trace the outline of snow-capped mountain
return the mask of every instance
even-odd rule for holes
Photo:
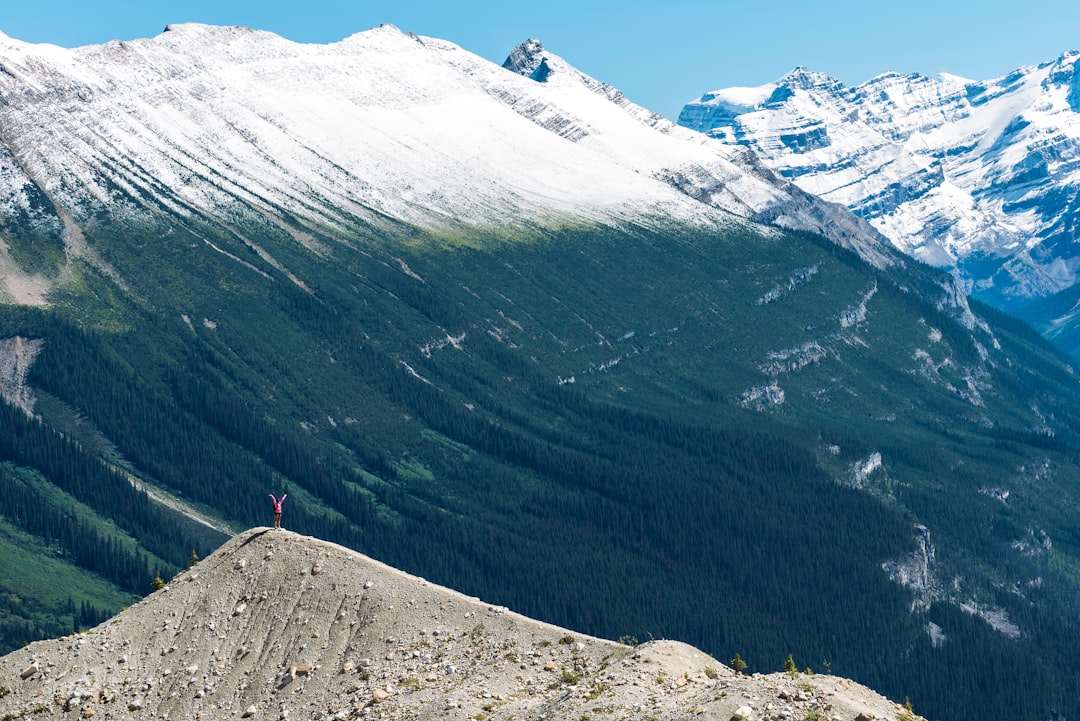
[[[500,68],[451,44],[382,27],[330,45],[303,45],[244,29],[181,25],[151,39],[70,50],[0,39],[0,399],[0,509],[18,532],[0,534],[0,559],[47,556],[60,571],[35,574],[30,594],[0,573],[0,647],[16,648],[30,633],[63,635],[147,588],[155,569],[180,565],[222,542],[222,531],[259,523],[267,492],[289,490],[288,527],[362,549],[421,575],[598,635],[679,636],[727,654],[744,647],[750,665],[773,669],[783,656],[838,659],[898,699],[910,692],[940,716],[965,721],[1078,717],[1072,657],[1080,642],[1071,611],[1080,589],[1080,550],[1069,509],[1080,506],[1080,384],[1067,364],[1028,328],[969,306],[955,275],[913,262],[844,206],[820,200],[769,169],[748,148],[668,123],[529,40]],[[1003,670],[1017,657],[1042,661],[984,684],[955,659],[976,656]],[[93,600],[54,598],[55,578]]]
[[[156,38],[73,49],[28,44],[0,35],[0,218],[32,220],[41,233],[64,234],[68,254],[86,255],[75,229],[99,212],[137,217],[164,212],[176,216],[258,216],[289,227],[301,240],[311,227],[343,233],[395,221],[457,234],[496,226],[504,232],[582,222],[654,224],[658,222],[725,223],[731,215],[824,232],[880,264],[887,262],[880,236],[842,210],[809,197],[761,166],[745,149],[701,137],[632,104],[618,92],[578,72],[531,40],[511,56],[545,69],[524,77],[441,40],[419,37],[385,25],[329,45],[301,45],[263,31],[187,24],[170,27]],[[4,256],[7,296],[32,301],[47,293],[48,283],[25,273]]]
[[[852,88],[826,75],[799,68],[774,83],[752,88],[730,88],[707,93],[684,107],[679,124],[755,150],[766,164],[807,191],[846,206],[869,221],[900,249],[936,266],[958,267],[975,294],[1011,308],[1032,298],[1053,294],[1076,284],[1080,275],[1080,247],[1076,245],[1080,172],[1080,78],[1075,65],[1080,53],[1072,52],[1037,67],[1025,67],[995,80],[979,82],[949,75],[885,74]]]

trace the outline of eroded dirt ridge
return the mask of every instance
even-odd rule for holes
[[[238,535],[201,563],[175,577],[166,587],[89,632],[32,644],[0,659],[0,719],[30,719],[350,719],[654,719],[711,718],[857,720],[905,718],[904,709],[860,685],[833,676],[796,674],[742,676],[695,648],[676,642],[658,640],[634,648],[548,625],[414,577],[339,546],[286,531],[258,528]]]

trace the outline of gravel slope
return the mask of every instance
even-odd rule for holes
[[[238,535],[192,569],[178,575],[166,587],[89,632],[32,644],[0,659],[0,719],[231,719],[516,719],[635,719],[730,718],[861,721],[904,718],[902,707],[847,679],[818,675],[743,676],[687,644],[659,640],[633,648],[542,623],[433,584],[336,545],[283,530],[257,528]]]

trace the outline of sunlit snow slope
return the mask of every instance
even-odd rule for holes
[[[774,83],[756,88],[731,88],[710,92],[685,106],[678,122],[683,125],[754,149],[770,167],[809,192],[844,205],[866,219],[903,250],[934,265],[958,266],[977,294],[1014,309],[1031,298],[1053,294],[1076,284],[1080,274],[1080,254],[1076,247],[1080,169],[1080,78],[1075,51],[1037,67],[1025,67],[995,80],[979,82],[948,75],[884,74],[852,89],[825,75],[799,68]]]
[[[504,231],[561,226],[567,222],[635,223],[680,222],[714,224],[736,216],[824,232],[881,264],[880,236],[842,210],[805,195],[762,167],[745,149],[706,139],[627,102],[618,92],[581,74],[531,40],[515,52],[520,59],[551,63],[543,79],[497,66],[445,41],[415,36],[386,25],[326,46],[298,44],[269,33],[240,28],[180,24],[153,38],[70,50],[0,38],[0,218],[63,236],[67,253],[85,257],[76,229],[97,213],[225,217],[253,212],[290,227],[302,240],[305,229],[344,233],[393,221],[453,233],[494,226]],[[6,257],[8,296],[35,296],[35,288]]]

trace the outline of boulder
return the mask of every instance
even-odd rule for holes
[[[294,679],[298,676],[308,676],[313,670],[313,666],[309,663],[294,663],[290,665],[288,672],[291,679]]]

